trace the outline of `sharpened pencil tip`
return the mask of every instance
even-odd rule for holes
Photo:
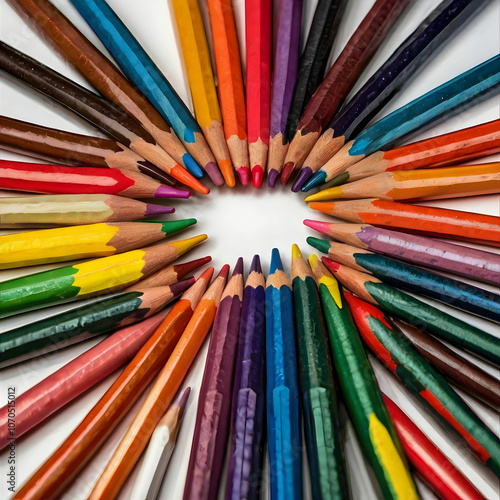
[[[261,265],[260,256],[256,254],[253,258],[250,269],[249,273],[256,272],[262,274],[262,270]]]
[[[302,254],[297,244],[293,244],[292,247],[292,259],[302,258]]]
[[[189,273],[213,260],[210,256],[207,256],[202,258],[187,262],[186,263],[174,264],[174,269],[177,274],[178,278],[181,278],[185,276]]]
[[[171,186],[176,186],[176,180],[171,176],[167,174],[153,164],[146,160],[138,161],[138,168],[140,172],[166,185]]]
[[[250,173],[249,167],[245,166],[243,166],[236,169],[239,177],[240,183],[245,186],[248,185],[249,181]]]
[[[321,190],[314,194],[307,196],[304,201],[307,203],[317,201],[326,201],[339,198],[342,196],[343,192],[342,188],[339,186]]]
[[[282,171],[280,180],[283,185],[287,184],[294,170],[295,164],[294,162],[287,162],[284,166]]]
[[[185,280],[184,280],[174,284],[170,285],[171,292],[172,292],[174,296],[175,296],[182,293],[193,285],[196,280],[194,279],[196,278],[190,278]]]
[[[224,180],[220,171],[218,167],[215,162],[210,162],[205,165],[205,170],[214,184],[218,186],[222,186],[224,184]]]
[[[181,198],[185,199],[190,197],[190,192],[186,190],[182,190],[174,188],[169,186],[161,185],[156,189],[155,193],[155,197],[160,198]]]
[[[222,277],[226,280],[228,276],[230,268],[231,267],[227,264],[225,264],[221,269],[217,277]]]
[[[306,240],[308,244],[319,250],[324,253],[328,253],[329,249],[330,249],[330,245],[328,241],[313,237],[308,237]]]
[[[279,251],[277,248],[273,248],[271,256],[271,260],[269,274],[271,274],[278,270],[283,270],[283,267]]]
[[[340,267],[340,264],[337,262],[327,257],[322,257],[322,261],[324,264],[332,273],[336,273]]]
[[[190,395],[191,389],[191,387],[188,387],[176,398],[172,404],[180,408],[183,412],[183,413]]]
[[[175,209],[172,207],[167,207],[162,205],[150,204],[148,202],[145,214],[145,216],[150,216],[157,215],[174,213]]]
[[[320,170],[314,174],[303,186],[301,189],[304,192],[306,192],[318,186],[319,186],[325,182],[327,176],[326,172]]]
[[[260,165],[256,165],[254,166],[253,166],[251,171],[252,175],[252,183],[254,188],[258,188],[261,187],[263,180],[264,176],[264,172],[261,166]]]
[[[313,173],[310,167],[303,167],[299,173],[292,186],[292,191],[294,192],[298,192],[303,186],[307,180],[311,177]]]
[[[273,188],[276,186],[277,180],[280,174],[280,172],[274,169],[273,169],[268,172],[268,186],[269,188]]]
[[[203,172],[197,163],[193,158],[193,157],[186,152],[186,153],[183,154],[182,159],[185,166],[186,170],[194,176],[194,177],[199,178],[203,176]]]
[[[238,259],[233,271],[232,276],[241,275],[243,274],[244,266],[244,262],[242,257],[238,258]]]

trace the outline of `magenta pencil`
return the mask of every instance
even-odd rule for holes
[[[229,432],[229,425],[232,395],[233,376],[235,367],[243,291],[243,259],[239,258],[229,281],[222,295],[216,315],[210,341],[200,394],[195,428],[183,500],[194,499],[199,500],[216,498],[218,490]]]
[[[0,449],[4,448],[10,440],[18,438],[45,420],[58,410],[98,383],[132,358],[164,319],[166,312],[160,312],[141,322],[119,330],[73,360],[16,398],[16,421],[15,436],[9,435],[7,426],[0,426]],[[0,409],[0,421],[7,422],[7,405]]]
[[[282,0],[279,9],[277,23],[277,37],[273,63],[271,107],[270,114],[270,128],[269,149],[267,170],[269,187],[274,188],[283,165],[288,148],[288,140],[285,133],[287,120],[294,92],[297,75],[300,46],[300,37],[303,0]]]
[[[271,86],[271,57],[272,35],[272,0],[246,0],[245,5],[246,60],[246,99],[248,144],[253,186],[257,188],[261,186],[265,169],[266,169],[269,140]]]

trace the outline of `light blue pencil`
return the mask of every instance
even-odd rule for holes
[[[216,185],[221,186],[224,181],[209,147],[198,124],[189,110],[171,85],[126,26],[104,0],[71,0],[72,3],[93,30],[127,76],[150,101],[165,120],[169,123],[194,159],[202,166]],[[201,177],[203,173],[199,166],[192,162],[185,167],[196,177]]]
[[[267,423],[271,484],[271,500],[297,500],[302,498],[302,471],[301,421],[300,412],[296,346],[295,342],[292,289],[291,284],[284,272],[278,249],[273,249],[269,274],[266,284],[266,344],[267,384]]]

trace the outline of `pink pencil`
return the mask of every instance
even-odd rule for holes
[[[271,69],[272,23],[272,0],[245,0],[246,56],[246,98],[248,143],[253,186],[257,188],[261,186],[267,161],[270,127]]]

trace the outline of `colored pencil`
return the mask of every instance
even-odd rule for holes
[[[410,170],[423,168],[448,166],[457,163],[466,161],[483,156],[487,156],[500,152],[500,119],[433,137],[385,151],[379,151],[370,155],[366,158],[347,168],[343,173],[336,176],[327,184],[336,185],[357,180],[371,175],[398,170]]]
[[[276,44],[273,61],[271,109],[270,114],[270,133],[267,171],[268,175],[268,186],[274,188],[283,166],[288,146],[288,141],[285,134],[287,118],[292,100],[296,82],[300,47],[300,34],[303,4],[303,0],[284,0],[278,4]]]
[[[357,134],[403,87],[410,82],[420,68],[424,67],[440,49],[451,39],[453,34],[462,28],[487,3],[483,0],[442,0],[436,8],[426,17],[415,31],[405,39],[402,43],[351,99],[347,105],[335,116],[318,140],[302,165],[309,168],[313,175],[347,142]],[[313,180],[312,176],[303,186],[301,190],[306,191],[324,182],[323,174]]]
[[[407,232],[480,243],[493,246],[500,246],[500,224],[498,217],[463,211],[406,204],[375,199],[364,199],[335,202],[310,202],[309,207],[318,211],[356,223],[366,223],[393,229],[400,229]]]
[[[287,143],[291,142],[296,133],[301,115],[313,95],[323,79],[330,54],[346,4],[346,0],[318,0],[305,47],[300,58],[295,89],[287,120],[285,132]],[[285,162],[280,179],[283,186],[287,183],[293,171],[293,165]]]
[[[477,459],[488,466],[498,477],[500,473],[500,440],[479,418],[448,384],[412,346],[408,344],[404,336],[395,325],[390,325],[381,310],[347,292],[345,297],[357,326],[364,341],[381,362],[392,372],[443,427]]]
[[[221,112],[215,86],[210,54],[200,9],[197,0],[173,0],[173,4],[179,36],[181,42],[184,61],[186,67],[196,118],[213,153],[226,184],[230,187],[234,187],[235,183],[234,171],[228,147],[225,138]]]
[[[68,132],[14,119],[6,116],[0,116],[0,147],[6,150],[53,162],[76,166],[105,167],[120,169],[126,173],[138,170],[153,177],[160,181],[173,186],[176,182],[172,177],[121,144],[117,141]],[[192,182],[185,178],[189,186],[201,192],[206,189],[194,177]]]
[[[313,498],[330,499],[351,498],[348,481],[342,440],[343,436],[338,405],[336,384],[334,380],[332,362],[328,340],[328,333],[324,322],[320,299],[312,271],[302,255],[297,245],[293,245],[291,272],[296,330],[299,359],[299,376],[302,393],[302,406],[304,411],[306,442],[311,479],[311,485]]]
[[[394,231],[364,224],[338,223],[331,223],[306,219],[303,224],[344,243],[379,254],[414,264],[447,272],[482,282],[500,286],[500,255],[495,253],[450,243],[437,239]]]
[[[420,201],[471,196],[500,193],[500,162],[474,165],[418,170],[387,172],[342,185],[324,189],[315,194],[306,197],[305,202],[339,199],[377,198],[390,201]]]
[[[373,153],[390,148],[399,143],[410,134],[444,119],[448,120],[457,114],[497,94],[500,90],[500,54],[485,61],[406,104],[378,121],[361,132],[356,138],[349,141],[308,181],[304,188],[313,187],[331,180],[347,168]]]
[[[192,181],[193,177],[177,163],[135,119],[114,104],[86,89],[41,63],[4,43],[0,42],[0,68],[37,91],[49,97],[86,120],[119,142],[182,182]]]
[[[239,51],[239,47],[232,7],[230,0],[207,0],[208,5],[215,63],[218,81],[218,91],[223,120],[225,137],[227,142],[234,168],[237,172],[242,185],[248,185],[250,175],[248,149],[245,96]]]
[[[181,385],[186,374],[213,323],[215,314],[228,273],[228,266],[224,266],[218,276],[200,300],[189,322],[185,328],[172,353],[164,365],[147,397],[115,451],[105,470],[94,487],[89,499],[103,498],[107,500],[115,497],[146,446],[155,426],[158,422]]]
[[[397,19],[408,4],[409,0],[376,0],[372,7],[359,25],[303,110],[284,162],[293,171],[300,168],[323,130],[340,108],[348,94]],[[312,173],[309,169],[302,169],[294,182],[292,189],[296,193],[302,186]]]
[[[185,220],[162,222],[133,222],[93,224],[19,233],[0,235],[0,269],[7,269],[95,257],[102,257],[135,249],[161,240],[196,223],[196,219],[185,219]]]
[[[319,291],[329,335],[335,369],[344,400],[363,452],[371,466],[385,498],[400,499],[419,498],[406,464],[406,459],[389,415],[384,403],[372,368],[368,360],[359,335],[337,281],[313,253],[309,259]]]
[[[144,218],[156,215],[173,213],[176,209],[160,205],[147,203],[137,200],[111,195],[92,194],[88,195],[45,195],[26,197],[7,197],[0,199],[0,228],[48,228],[67,225],[73,225],[90,224],[104,222],[118,222]]]
[[[15,439],[19,438],[92,387],[126,363],[135,356],[138,351],[156,329],[166,316],[166,312],[160,312],[138,323],[130,325],[115,332],[95,346],[70,361],[53,373],[26,391],[16,397],[16,420]],[[13,436],[9,435],[8,429],[4,425],[0,432],[0,449],[6,447]],[[0,409],[0,418],[7,420],[7,405]]]
[[[41,34],[48,38],[57,48],[60,54],[74,66],[89,82],[93,86],[108,99],[128,113],[132,117],[139,122],[146,131],[153,136],[160,146],[166,151],[181,165],[185,166],[190,172],[194,170],[200,171],[195,161],[186,151],[183,145],[167,123],[148,100],[126,79],[113,62],[109,59],[99,50],[48,0],[14,0],[11,5]]]
[[[166,472],[172,453],[173,453],[189,396],[191,388],[187,388],[184,392],[179,395],[172,403],[165,414],[159,422],[153,433],[137,476],[130,497],[131,500],[156,500]]]
[[[245,0],[246,66],[246,98],[248,145],[250,165],[253,186],[257,188],[261,186],[266,168],[269,142],[270,124],[271,78],[272,22],[272,0]]]
[[[451,306],[496,322],[500,322],[500,295],[455,279],[449,278],[399,261],[348,245],[309,237],[306,241],[314,247],[326,253],[336,261],[360,272],[371,274],[383,282],[407,291],[428,297]]]
[[[466,390],[469,394],[493,407],[496,411],[500,411],[500,381],[496,378],[480,368],[477,364],[471,362],[457,353],[435,338],[408,324],[391,317],[391,322],[395,324],[404,335],[425,359],[437,370],[451,382]]]
[[[125,288],[152,274],[175,260],[195,245],[205,240],[207,236],[203,234],[183,240],[165,242],[160,244],[88,261],[78,264],[9,280],[0,283],[0,317],[3,317],[47,306],[75,300],[79,300],[107,292]]]
[[[217,497],[229,432],[229,428],[233,379],[237,352],[243,290],[243,259],[239,258],[233,272],[232,276],[223,292],[217,311],[208,349],[207,359],[200,391],[197,415],[183,498],[188,499],[207,499]]]
[[[244,289],[239,334],[239,340],[235,368],[230,426],[230,453],[225,495],[227,500],[239,500],[240,498],[257,499],[260,491],[261,471],[263,453],[265,394],[265,280],[262,272],[259,255],[254,255]]]
[[[206,288],[214,269],[209,267],[172,308],[160,325],[104,395],[65,441],[41,466],[16,493],[18,496],[43,499],[56,498],[69,486],[120,422],[134,403],[164,366],[192,316],[194,310]]]
[[[272,251],[269,274],[266,283],[266,358],[267,428],[269,455],[269,461],[271,465],[271,500],[302,499],[302,454],[300,396],[298,377],[297,351],[294,330],[293,301],[291,284],[283,270],[279,251],[275,247]]]
[[[402,319],[419,328],[423,331],[427,331],[456,346],[479,355],[493,363],[498,363],[500,359],[500,340],[478,328],[463,321],[395,288],[383,283],[375,277],[349,268],[323,256],[323,261],[330,271],[334,273],[347,289],[354,293],[361,299],[378,307],[387,313]]]
[[[128,288],[127,291],[134,290],[138,287],[145,288],[170,285],[179,281],[193,271],[198,268],[206,264],[213,259],[209,256],[183,263],[172,264],[163,268],[146,278],[141,280],[139,283]]]
[[[130,170],[126,172],[113,168],[74,167],[59,165],[48,165],[35,163],[17,162],[5,160],[0,160],[0,184],[3,189],[48,194],[107,194],[118,195],[133,198],[189,198],[191,192],[163,185],[146,175]]]
[[[385,395],[382,396],[395,426],[401,442],[410,462],[418,473],[437,496],[445,500],[483,500],[484,498],[439,449],[425,435],[395,403]]]
[[[224,182],[211,151],[198,124],[185,104],[167,79],[118,16],[104,0],[71,0],[71,2],[102,42],[124,73],[150,101],[166,122],[170,125],[189,153],[204,169],[214,183],[219,186]],[[202,171],[193,169],[192,173],[197,177],[202,177]]]

